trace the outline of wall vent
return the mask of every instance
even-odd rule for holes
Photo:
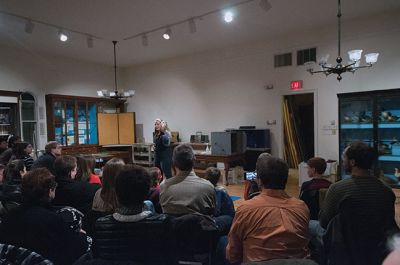
[[[274,55],[274,67],[277,68],[277,67],[290,66],[292,65],[292,53],[284,53],[286,54],[282,54]]]
[[[306,62],[312,61],[316,62],[316,48],[307,48],[309,49],[298,50],[297,53],[297,66],[302,65]]]

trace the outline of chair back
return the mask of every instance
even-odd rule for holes
[[[211,217],[199,214],[188,214],[174,218],[172,220],[174,234],[175,250],[175,255],[178,264],[215,264],[215,254],[218,238],[218,230],[214,221]]]
[[[328,265],[332,264],[349,265],[380,265],[388,253],[386,245],[386,241],[390,233],[398,232],[398,228],[394,221],[391,221],[384,217],[377,214],[367,214],[358,207],[357,203],[348,198],[342,202],[339,207],[339,214],[332,219],[323,238],[326,258]]]

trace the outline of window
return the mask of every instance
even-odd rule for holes
[[[316,62],[316,48],[308,48],[310,49],[306,49],[297,51],[297,65],[302,65],[306,62],[312,61]]]
[[[21,98],[20,102],[21,124],[22,128],[21,132],[22,134],[21,136],[23,140],[29,143],[31,143],[36,149],[36,124],[37,122],[35,113],[35,100],[33,96],[31,94],[27,93],[23,93],[20,98]]]
[[[274,66],[275,68],[285,66],[291,66],[292,64],[292,53],[286,53],[284,54],[275,55],[274,58]]]

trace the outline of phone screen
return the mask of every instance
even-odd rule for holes
[[[255,181],[257,177],[257,173],[255,172],[245,172],[245,176],[246,180],[253,181]]]

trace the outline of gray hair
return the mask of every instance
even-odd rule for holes
[[[192,170],[195,156],[194,153],[193,148],[188,144],[181,144],[174,148],[172,160],[174,165],[179,169],[183,171],[188,171]]]

